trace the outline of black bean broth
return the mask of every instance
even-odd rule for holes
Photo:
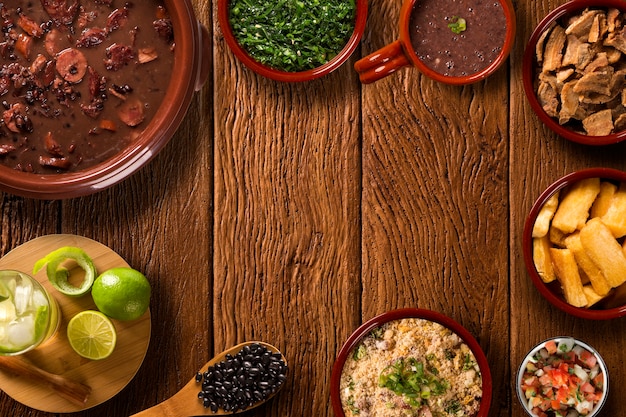
[[[409,30],[412,45],[419,59],[429,68],[443,75],[455,77],[467,76],[478,72],[489,66],[499,56],[504,43],[507,26],[505,14],[500,2],[493,0],[417,0],[410,17]],[[466,28],[457,34],[448,26],[454,23],[463,18],[466,23]]]
[[[136,138],[153,117],[164,98],[173,67],[174,47],[172,23],[162,2],[155,0],[18,0],[4,3],[0,0],[2,31],[0,35],[0,114],[0,163],[22,171],[49,174],[82,170],[104,161],[114,155]]]

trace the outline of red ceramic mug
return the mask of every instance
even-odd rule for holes
[[[449,0],[405,0],[401,9],[399,24],[399,38],[395,41],[356,62],[354,68],[359,74],[361,82],[365,84],[371,83],[385,77],[406,66],[413,66],[432,79],[446,84],[463,85],[480,81],[495,72],[507,58],[513,45],[516,28],[516,20],[513,6],[510,0],[494,0],[494,2],[479,2],[468,0],[453,2]],[[465,55],[470,51],[469,45],[476,45],[472,38],[482,33],[488,39],[499,41],[493,45],[494,52],[475,49],[475,54],[479,56],[493,53],[493,57],[479,69],[458,73],[462,70],[460,66],[453,71],[433,69],[434,60],[428,64],[418,56],[413,41],[426,45],[432,43],[433,39],[451,39],[456,35],[454,42],[465,40],[461,46]],[[418,37],[417,32],[412,36],[412,22],[420,20],[433,31],[426,38]],[[500,28],[501,37],[490,36],[494,17],[505,23],[504,34]],[[447,58],[454,59],[447,49],[433,47],[439,55],[442,51],[448,53]],[[480,11],[480,7],[489,7],[498,9]],[[463,60],[468,56],[458,56]],[[417,13],[424,13],[420,17]]]

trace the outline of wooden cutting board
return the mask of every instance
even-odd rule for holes
[[[63,375],[88,385],[93,389],[87,404],[82,408],[58,396],[47,386],[0,371],[0,388],[15,400],[35,409],[52,413],[64,413],[80,411],[93,407],[111,398],[119,392],[132,380],[142,363],[148,348],[151,330],[150,311],[146,312],[143,316],[136,320],[128,322],[113,320],[117,333],[117,344],[113,354],[104,360],[94,361],[84,359],[74,352],[68,342],[66,334],[67,322],[78,312],[89,309],[96,310],[91,296],[87,295],[77,298],[68,297],[55,290],[49,282],[44,268],[35,277],[57,301],[61,309],[62,317],[57,333],[53,338],[34,350],[26,353],[24,357],[41,368],[49,372]],[[0,259],[0,269],[12,269],[31,274],[35,262],[52,251],[64,246],[73,246],[81,248],[92,258],[99,274],[112,267],[129,266],[119,255],[105,245],[84,237],[65,234],[44,236],[34,239],[16,248]],[[71,270],[72,276],[84,274],[79,267]]]

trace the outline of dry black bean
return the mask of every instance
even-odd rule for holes
[[[269,351],[265,346],[258,344],[252,344],[245,347],[235,355],[227,355],[223,361],[212,366],[205,372],[196,374],[196,381],[202,386],[198,396],[204,407],[216,412],[220,408],[228,412],[243,410],[252,406],[257,402],[266,399],[278,390],[286,380],[287,365],[283,360],[281,354]]]

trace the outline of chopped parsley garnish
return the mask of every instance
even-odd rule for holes
[[[234,0],[230,2],[229,21],[235,37],[240,45],[257,61],[272,68],[292,72],[302,71],[318,67],[329,61],[341,51],[354,30],[356,5],[354,0]]]
[[[459,34],[464,31],[465,31],[467,27],[466,24],[466,20],[462,18],[457,16],[453,16],[451,20],[451,23],[448,24],[448,28],[450,28],[455,34]]]

